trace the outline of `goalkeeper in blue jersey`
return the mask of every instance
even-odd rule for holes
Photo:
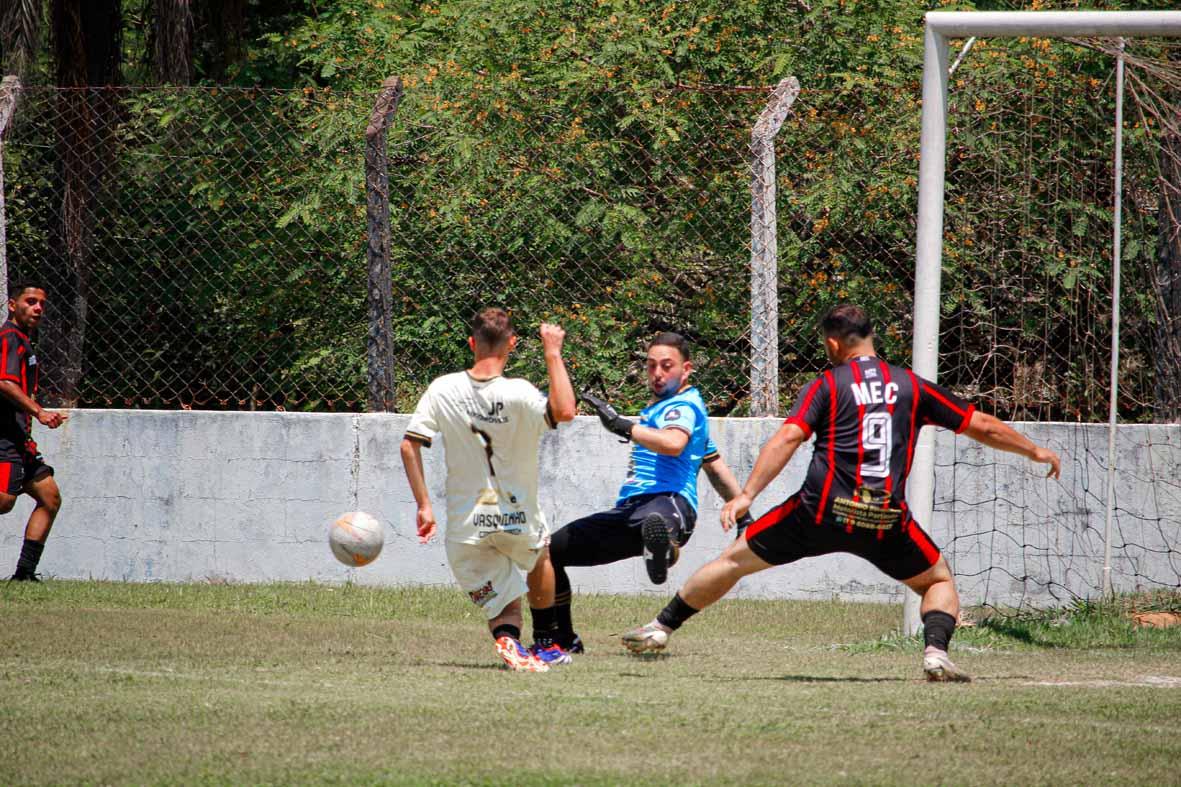
[[[694,530],[698,509],[697,474],[703,468],[715,490],[727,501],[740,494],[739,484],[709,438],[707,409],[699,392],[688,381],[693,369],[687,342],[680,334],[668,332],[657,335],[648,345],[646,361],[647,380],[653,399],[636,420],[623,417],[606,401],[584,393],[581,399],[593,409],[608,430],[634,443],[627,474],[614,508],[573,521],[552,535],[550,554],[555,573],[555,605],[548,609],[532,609],[535,631],[551,631],[556,642],[568,652],[583,652],[583,644],[573,629],[571,614],[571,585],[565,568],[572,566],[597,566],[643,555],[649,578],[658,585],[666,582],[668,570]]]

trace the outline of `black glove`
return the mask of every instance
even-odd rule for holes
[[[755,521],[753,516],[748,512],[738,519],[736,521],[736,537],[741,538],[747,527]]]
[[[623,417],[608,403],[604,400],[584,392],[581,395],[581,399],[593,408],[603,424],[609,431],[627,440],[631,440],[631,433],[637,422]]]

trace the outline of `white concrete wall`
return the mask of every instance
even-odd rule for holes
[[[451,584],[441,543],[419,546],[414,534],[414,505],[402,471],[398,448],[408,416],[81,410],[59,431],[38,428],[37,439],[56,472],[65,502],[40,567],[49,576],[147,581],[352,581],[369,584]],[[937,443],[936,517],[928,529],[953,563],[968,603],[1046,602],[1095,590],[1101,578],[1106,430],[1101,426],[1039,424],[1023,427],[1034,439],[1054,446],[1066,459],[1062,481],[1046,482],[1033,465],[942,432]],[[1123,589],[1181,583],[1181,426],[1124,427],[1120,431],[1116,584]],[[613,504],[629,449],[587,416],[548,435],[542,445],[542,500],[551,528]],[[900,599],[898,585],[857,558],[841,555],[803,561],[749,578],[734,592],[746,597],[841,598],[883,601]],[[716,521],[721,502],[703,478],[701,514],[696,534],[664,587],[652,588],[638,559],[600,568],[570,569],[577,591],[668,594],[697,567],[718,553],[727,541]],[[325,528],[340,512],[367,510],[387,524],[387,545],[379,560],[364,569],[348,570],[330,557]],[[741,481],[748,475],[761,444],[778,428],[779,419],[713,419],[712,435]],[[807,445],[755,504],[757,515],[798,488],[811,450]],[[0,561],[15,563],[30,502],[25,497],[0,526]],[[442,509],[443,448],[424,452],[433,495]]]

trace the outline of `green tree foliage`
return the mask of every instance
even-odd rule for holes
[[[364,399],[364,205],[361,136],[372,98],[386,76],[401,75],[407,92],[389,135],[398,403],[407,410],[430,377],[466,363],[464,318],[479,304],[509,305],[528,334],[545,318],[567,325],[575,379],[633,407],[645,400],[638,356],[650,334],[669,327],[689,334],[699,351],[700,382],[716,413],[744,413],[749,329],[749,134],[772,85],[796,75],[804,89],[779,136],[780,332],[785,399],[824,363],[813,329],[818,312],[836,300],[859,300],[875,314],[887,358],[909,358],[924,3],[846,0],[668,3],[506,0],[342,0],[330,3],[257,2],[241,56],[221,70],[231,81],[293,88],[245,110],[248,94],[208,91],[141,94],[125,103],[126,186],[118,208],[125,227],[154,226],[213,283],[192,294],[180,287],[176,304],[208,348],[226,346],[271,389],[259,395],[234,388],[241,375],[212,372],[224,349],[185,371],[203,387],[198,403],[233,406],[247,400],[312,408],[357,407]],[[1110,57],[1072,44],[1021,40],[978,43],[955,78],[949,146],[943,380],[1008,415],[1090,419],[1101,412],[1107,332],[1102,323],[1111,269],[1102,237],[1110,229]],[[1131,177],[1151,191],[1154,131],[1145,124],[1129,129]],[[169,158],[182,137],[186,155],[167,174],[169,199],[161,203],[150,162]],[[1129,307],[1133,341],[1148,335],[1150,299],[1133,293]],[[545,374],[536,345],[525,341],[512,371],[538,379]],[[149,248],[112,261],[112,273],[134,279]],[[224,61],[208,54],[209,34],[196,31],[198,77]],[[1129,348],[1129,375],[1151,367],[1142,343]],[[1138,237],[1154,238],[1153,211],[1140,200]],[[1152,256],[1150,244],[1131,242],[1124,253],[1134,263]],[[259,149],[244,182],[233,161]],[[1144,406],[1143,386],[1128,397],[1129,412]],[[159,346],[151,351],[164,360],[178,351]]]

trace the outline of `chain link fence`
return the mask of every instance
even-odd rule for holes
[[[352,409],[361,406],[360,386],[366,373],[353,347],[364,344],[363,210],[358,170],[365,101],[324,92],[208,89],[114,89],[68,90],[33,88],[22,91],[6,147],[10,281],[37,280],[48,285],[50,304],[40,335],[44,388],[51,397],[81,406]],[[322,133],[325,119],[348,124],[352,133]],[[337,199],[322,200],[321,183],[338,183]]]
[[[774,220],[778,256],[777,357],[752,359],[752,330],[768,315],[752,310],[752,179],[766,161],[752,158],[751,135],[774,87],[678,85],[653,91],[626,86],[536,88],[519,78],[494,79],[440,68],[434,78],[408,84],[388,127],[384,175],[366,190],[365,133],[377,93],[210,88],[24,89],[4,138],[9,279],[39,279],[49,286],[51,304],[40,337],[48,395],[81,406],[309,410],[410,409],[430,378],[468,363],[465,320],[478,305],[512,308],[523,337],[509,373],[545,379],[535,326],[548,319],[568,328],[568,360],[577,385],[601,390],[629,409],[645,400],[641,359],[646,338],[666,328],[688,334],[695,347],[699,384],[716,415],[751,413],[752,367],[775,361],[779,411],[825,363],[814,325],[824,307],[844,299],[864,303],[878,322],[882,354],[904,364],[910,356],[918,127],[918,81],[878,84],[867,78],[817,89],[804,83],[774,141],[778,212],[754,222]],[[1110,316],[1111,58],[1077,47],[1075,59],[999,84],[963,67],[953,99],[949,153],[941,380],[1004,417],[1097,421],[1104,413]],[[1135,421],[1154,418],[1154,340],[1162,315],[1147,283],[1161,244],[1159,135],[1146,124],[1125,152],[1134,206],[1125,247],[1126,388],[1120,414]],[[377,189],[388,204],[389,313],[370,317],[367,209]],[[387,391],[374,403],[367,346],[388,342]],[[1019,67],[1033,44],[974,52]]]

